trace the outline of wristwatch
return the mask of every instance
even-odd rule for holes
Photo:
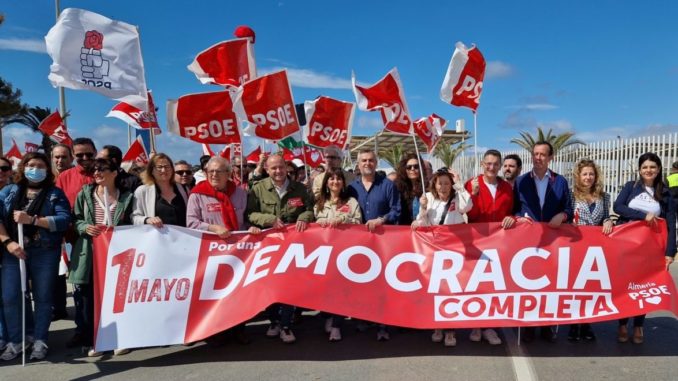
[[[13,241],[11,238],[8,238],[2,241],[2,245],[6,248],[9,243]]]

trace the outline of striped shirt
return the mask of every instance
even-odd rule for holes
[[[94,191],[95,201],[94,205],[95,209],[95,224],[100,225],[109,225],[108,221],[106,220],[105,211],[105,207],[104,202],[100,196]],[[119,191],[115,201],[109,205],[110,218],[112,219],[114,215],[118,204],[117,199],[119,196]],[[110,224],[113,225],[112,220]]]

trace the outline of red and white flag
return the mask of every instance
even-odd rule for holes
[[[245,157],[247,164],[257,164],[259,161],[260,156],[262,152],[262,150],[260,146],[257,147],[257,148],[250,153]]]
[[[33,152],[37,152],[39,148],[39,145],[31,142],[26,142],[24,143],[25,149],[25,153]]]
[[[242,144],[236,143],[232,144],[231,144],[233,152],[232,156],[233,158],[240,157],[242,160]]]
[[[248,82],[241,86],[232,94],[233,100],[233,109],[239,120],[248,126],[242,132],[247,135],[253,135],[267,140],[278,141],[300,131],[300,127],[291,90],[287,76],[287,72],[284,70],[263,76]]]
[[[12,165],[15,170],[22,159],[23,155],[20,151],[18,146],[15,140],[13,139],[12,138],[12,143],[13,143],[10,149],[6,152],[4,156],[12,162]]]
[[[73,143],[72,139],[68,133],[67,129],[59,112],[60,111],[55,111],[42,121],[38,127],[39,130],[49,137],[50,140],[58,144],[64,144],[72,148]]]
[[[154,134],[160,134],[160,128],[158,124],[156,111],[150,90],[148,93],[148,111],[144,111],[130,104],[123,102],[117,103],[105,117],[114,117],[123,121],[133,127],[139,129],[148,129],[153,128]]]
[[[322,148],[333,145],[338,147],[343,150],[350,144],[351,132],[355,111],[355,103],[341,101],[328,97],[322,96],[315,100],[305,102],[305,110],[307,123],[304,127],[304,140],[311,145]]]
[[[56,23],[45,37],[46,49],[53,61],[48,78],[53,86],[94,91],[107,97],[131,104],[143,110],[147,108],[147,90],[138,30],[135,26],[82,9],[68,8],[62,11]]]
[[[213,144],[221,144],[240,143],[241,139],[232,105],[231,97],[227,91],[185,95],[176,100],[167,100],[167,118],[168,128],[170,132],[200,143]]]
[[[232,144],[228,144],[220,151],[219,156],[228,160],[229,160],[229,163],[232,159],[232,154],[233,150],[232,148]]]
[[[428,117],[420,118],[414,122],[414,130],[418,137],[426,144],[428,153],[432,153],[442,136],[447,123],[447,121],[434,113]]]
[[[283,159],[286,161],[291,161],[295,159],[298,159],[303,161],[305,165],[307,165],[311,168],[316,168],[320,166],[324,163],[324,157],[321,151],[313,147],[306,145],[302,147],[296,147],[291,150],[287,148],[282,148]],[[303,148],[303,154],[301,153]]]
[[[440,95],[442,100],[453,105],[470,108],[475,112],[478,106],[482,90],[486,64],[484,57],[474,44],[469,49],[462,42],[457,42],[456,47],[446,73],[442,86]]]
[[[403,89],[397,68],[393,68],[385,76],[372,86],[368,87],[364,87],[356,85],[355,75],[352,76],[352,82],[358,106],[362,111],[380,111],[385,126],[385,130],[401,134],[412,134],[412,121],[409,115],[409,111],[406,103]]]
[[[125,154],[122,160],[124,162],[134,162],[141,166],[145,166],[148,162],[148,155],[144,146],[143,141],[141,136],[138,136],[129,148]]]
[[[209,144],[207,144],[203,143],[202,146],[203,155],[209,155],[210,157],[215,156],[215,155]]]
[[[252,79],[256,78],[256,72],[253,45],[248,38],[239,38],[237,39],[220,42],[199,53],[194,60],[188,67],[189,71],[193,72],[202,84],[212,84],[237,87]]]

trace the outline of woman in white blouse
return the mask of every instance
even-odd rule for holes
[[[464,189],[462,180],[457,172],[441,169],[436,172],[430,182],[429,187],[430,191],[424,194],[420,199],[420,208],[417,218],[411,225],[413,229],[423,226],[442,225],[447,225],[465,223],[464,214],[471,210],[473,205],[469,193]],[[445,346],[456,346],[456,338],[454,330],[447,330],[435,329],[432,338],[432,342],[439,342],[444,341]]]

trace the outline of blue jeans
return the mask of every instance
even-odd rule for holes
[[[53,289],[58,271],[60,248],[45,248],[39,247],[26,249],[27,257],[26,261],[27,279],[31,281],[31,291],[34,301],[34,311],[31,307],[30,299],[26,296],[26,313],[27,327],[32,326],[33,335],[36,340],[47,341],[48,332],[51,321],[51,309],[53,301]],[[2,297],[4,305],[4,313],[9,342],[16,343],[21,343],[21,292],[19,260],[5,251],[2,260]]]
[[[2,299],[2,271],[1,273],[2,266],[0,262],[0,341],[4,341],[6,342],[8,340],[6,326],[4,316],[4,311]],[[1,259],[0,257],[0,261],[1,263]]]

